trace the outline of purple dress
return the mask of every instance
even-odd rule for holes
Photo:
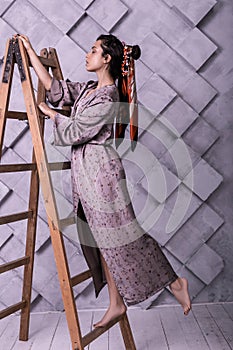
[[[117,87],[113,85],[106,86],[95,90],[87,94],[97,86],[97,82],[90,81],[86,83],[76,83],[60,81],[53,79],[51,89],[47,94],[49,100],[54,106],[73,105],[71,116],[66,117],[58,113],[55,117],[54,128],[54,141],[56,145],[72,146],[71,170],[74,210],[78,218],[77,223],[79,236],[84,255],[92,272],[96,296],[106,283],[100,260],[100,251],[103,256],[113,277],[119,291],[125,301],[129,305],[141,302],[165,287],[175,280],[177,276],[155,240],[142,229],[135,216],[126,185],[125,173],[119,155],[112,146],[114,120],[119,106],[119,96]]]

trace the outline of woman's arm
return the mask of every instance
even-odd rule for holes
[[[48,106],[45,102],[41,102],[38,107],[39,107],[39,108],[43,113],[43,114],[47,116],[51,119],[53,120],[55,119],[55,115],[58,113],[49,107]]]
[[[50,116],[54,121],[54,141],[55,145],[59,146],[63,146],[78,145],[85,143],[93,139],[101,130],[104,126],[109,124],[113,124],[115,116],[118,110],[118,103],[106,98],[105,102],[100,102],[88,107],[82,112],[76,114],[74,119],[71,119],[58,113],[54,116]]]
[[[30,59],[32,65],[38,77],[44,86],[46,90],[50,90],[51,86],[52,78],[48,72],[45,68],[40,61],[31,44],[30,41],[27,36],[20,34],[22,35],[17,35],[17,38],[20,39],[23,43],[23,44],[26,49]]]

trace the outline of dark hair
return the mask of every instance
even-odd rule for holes
[[[121,66],[123,58],[123,45],[121,41],[115,36],[111,34],[107,35],[103,34],[97,38],[97,40],[101,40],[101,46],[103,50],[103,57],[107,56],[109,54],[111,57],[110,66],[109,64],[110,73],[114,80],[115,80],[120,77],[121,71]]]
[[[124,46],[122,42],[115,36],[111,34],[107,35],[105,34],[101,34],[97,39],[97,40],[101,40],[101,46],[103,50],[103,57],[107,56],[108,54],[111,56],[110,67],[110,73],[114,80],[115,80],[121,76],[121,67],[123,59],[123,52]],[[139,46],[135,45],[136,46],[132,46],[132,57],[137,60],[140,56],[141,52]]]

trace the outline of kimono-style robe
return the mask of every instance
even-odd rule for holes
[[[49,102],[55,106],[72,105],[73,109],[70,118],[58,113],[55,117],[54,126],[54,141],[56,145],[72,145],[71,168],[71,173],[74,209],[78,217],[78,232],[84,255],[92,272],[95,289],[97,295],[106,282],[101,266],[100,251],[104,258],[120,293],[128,305],[139,303],[173,282],[177,276],[155,240],[142,229],[136,219],[127,189],[125,174],[119,155],[112,146],[113,130],[114,119],[118,111],[119,99],[118,90],[115,85],[104,86],[87,94],[97,86],[97,82],[90,81],[86,83],[76,83],[60,81],[53,79],[51,89],[47,94]]]

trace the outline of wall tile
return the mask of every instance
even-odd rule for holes
[[[106,33],[102,27],[94,21],[91,17],[87,16],[84,16],[78,23],[78,25],[74,26],[69,34],[70,38],[84,50],[88,52],[97,38],[100,34],[104,34]]]
[[[218,3],[207,17],[216,0],[154,0],[136,1],[70,0],[65,2],[55,1],[21,0],[12,1],[2,0],[0,4],[0,67],[2,63],[7,38],[16,32],[27,33],[37,53],[43,47],[56,47],[65,77],[75,81],[83,81],[96,78],[95,74],[88,73],[85,68],[85,55],[99,34],[110,31],[128,44],[140,44],[143,56],[136,63],[136,76],[140,102],[139,109],[139,140],[134,153],[130,149],[129,134],[127,128],[126,139],[118,149],[125,162],[130,194],[143,227],[164,246],[176,270],[189,279],[192,298],[200,294],[207,300],[211,299],[207,283],[212,283],[216,299],[223,296],[229,299],[232,282],[228,281],[228,293],[223,291],[222,280],[232,264],[228,232],[230,212],[228,201],[221,204],[227,226],[224,232],[220,231],[226,242],[219,245],[218,238],[214,236],[223,224],[223,220],[212,208],[217,209],[228,188],[227,178],[231,178],[228,164],[223,170],[222,159],[218,160],[216,154],[228,154],[226,148],[231,139],[229,135],[231,89],[232,51],[230,46],[232,15],[230,2]],[[53,310],[63,308],[47,223],[47,219],[42,196],[40,194],[34,281],[36,296],[33,306],[37,310]],[[31,162],[31,136],[26,122],[10,121],[3,159],[4,163]],[[19,208],[27,208],[27,180],[22,173],[8,175],[2,173],[0,181],[12,190],[1,206],[1,213],[17,212]],[[6,226],[0,241],[5,260],[24,253],[26,220]],[[84,285],[75,287],[76,303],[84,308],[107,306],[108,302],[107,289],[95,300],[92,281],[88,280]],[[83,269],[85,262],[78,245],[76,228],[73,224],[63,233],[71,242],[67,246],[72,274],[76,267]],[[69,159],[71,150],[51,147],[52,122],[46,121],[45,139],[49,158],[63,161]],[[16,67],[10,104],[10,110],[25,110],[18,72]],[[53,174],[54,183],[64,184],[56,188],[60,202],[67,198],[68,204],[71,200],[69,171],[63,175]],[[154,179],[157,171],[151,170],[158,160],[168,183],[168,192],[165,202],[157,203],[163,199]],[[226,257],[227,267],[217,280],[212,280],[221,269],[221,260],[214,249]],[[157,300],[163,303],[174,303],[174,299],[166,289]],[[222,180],[221,175],[202,160],[202,156],[226,176],[224,186],[218,188]],[[12,272],[12,280],[17,276],[14,288],[18,288],[23,268]],[[192,192],[190,182],[192,168],[197,180]],[[157,200],[146,191],[148,184],[152,186],[152,191]],[[174,219],[172,231],[167,225],[170,219]],[[3,273],[1,277],[1,286],[7,281]],[[36,92],[37,80],[33,73],[33,82]],[[8,298],[4,296],[0,300],[2,306]],[[178,179],[185,181],[176,187]],[[206,269],[201,270],[199,260]],[[226,138],[224,127],[229,131]],[[141,179],[145,187],[140,186]]]
[[[56,46],[56,48],[62,69],[63,75],[65,79],[68,78],[70,79],[71,72],[78,67],[81,63],[85,62],[85,59],[86,53],[67,36],[65,35],[59,41]]]
[[[5,244],[8,239],[13,235],[13,231],[9,226],[5,224],[6,225],[1,225],[0,228],[0,250],[2,246],[4,244]]]
[[[215,278],[222,270],[224,266],[222,258],[211,249],[211,248],[207,246],[209,245],[203,244],[201,248],[199,249],[195,255],[193,255],[186,265],[189,269],[193,272],[206,284],[208,284],[212,282]],[[205,268],[202,267],[205,266]]]
[[[48,45],[52,47],[58,42],[62,35],[62,32],[45,17],[34,7],[26,0],[16,0],[9,10],[4,14],[3,19],[10,25],[14,28],[16,32],[20,33],[24,33],[28,35],[32,43],[35,47],[36,50],[42,47],[47,47]]]
[[[178,137],[180,137],[192,124],[198,117],[198,114],[184,101],[179,97],[178,97],[173,100],[161,114],[158,118],[161,122],[165,125]]]
[[[217,46],[204,35],[198,28],[194,28],[179,45],[176,49],[178,53],[182,55],[197,71],[199,69],[217,49]],[[196,50],[196,47],[199,47],[199,50]]]
[[[140,182],[145,190],[151,194],[159,203],[163,203],[177,187],[178,186],[180,182],[178,178],[169,171],[166,167],[162,166],[161,166],[158,161],[149,172],[143,178]]]
[[[171,171],[181,179],[182,179],[192,170],[196,163],[200,160],[200,156],[195,152],[186,144],[182,138],[176,140],[175,141],[168,150],[164,153],[160,159],[160,162],[163,164]]]
[[[1,37],[5,39],[4,40],[0,40],[0,57],[2,57],[5,55],[6,47],[7,40],[10,39],[15,32],[13,28],[5,21],[1,18],[0,19],[0,29]],[[0,6],[2,6],[2,2],[1,1]]]
[[[74,0],[67,0],[64,2],[59,2],[59,7],[56,0],[45,1],[37,0],[29,0],[42,14],[50,20],[50,22],[57,26],[63,33],[67,33],[72,26],[81,18],[84,13],[84,10],[78,6]]]
[[[145,105],[156,115],[160,113],[172,99],[176,96],[176,92],[172,89],[170,88],[168,84],[161,79],[157,74],[154,74],[143,86],[139,91],[138,94],[138,98],[141,103]]]
[[[217,92],[215,88],[213,87],[207,82],[197,74],[196,74],[194,78],[188,81],[183,88],[181,92],[182,97],[196,112],[200,113],[215,96],[216,96]],[[193,91],[199,91],[198,95],[193,93]]]
[[[95,1],[96,0],[75,0],[75,2],[79,4],[83,9],[87,9],[89,5]]]
[[[144,147],[144,149],[148,152],[153,154],[156,158],[156,159],[160,159],[162,156],[164,154],[171,148],[176,141],[176,139],[174,136],[166,126],[159,121],[155,120],[140,137],[140,142]]]
[[[110,31],[117,23],[117,22],[121,20],[123,16],[127,13],[128,9],[124,4],[124,3],[119,0],[110,0],[107,2],[103,0],[95,0],[87,10],[87,14],[91,17],[98,23],[100,23],[103,28],[107,31]],[[114,11],[111,10],[114,8]]]
[[[180,229],[172,238],[167,244],[166,248],[176,256],[181,262],[186,263],[191,257],[215,232],[223,223],[223,219],[206,204],[202,204],[202,205],[197,211]]]
[[[193,0],[186,2],[188,1],[182,0],[169,0],[169,3],[177,7],[188,19],[192,21],[195,25],[199,23],[201,20],[211,9],[216,3],[218,1],[214,0],[201,0],[197,2],[197,1]]]
[[[1,181],[0,182],[0,205],[3,202],[10,193],[10,189]]]
[[[222,176],[215,170],[206,162],[202,159],[198,163],[194,168],[192,172],[191,172],[184,178],[183,182],[203,200],[206,200],[218,187],[222,181]]]
[[[219,137],[219,134],[215,128],[214,128],[202,118],[198,118],[196,121],[183,136],[184,141],[196,152],[201,155],[203,155],[216,141]]]

